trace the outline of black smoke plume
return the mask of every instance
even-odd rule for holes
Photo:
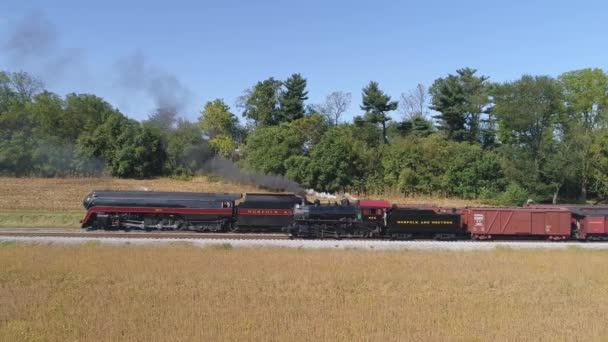
[[[233,162],[224,158],[218,157],[214,157],[205,164],[203,170],[220,176],[229,180],[244,184],[257,186],[261,188],[273,191],[281,191],[292,192],[299,195],[305,195],[305,190],[297,183],[285,177],[285,176],[269,174],[253,171],[242,170]]]
[[[19,69],[27,69],[35,71],[46,81],[62,81],[68,72],[74,73],[81,76],[86,73],[84,51],[77,48],[69,48],[62,45],[59,32],[53,22],[49,19],[44,11],[36,10],[27,14],[13,25],[11,30],[1,46],[6,53],[9,63]]]
[[[145,56],[140,50],[128,56],[120,59],[116,62],[116,68],[118,75],[117,81],[118,85],[130,90],[142,93],[152,98],[157,108],[179,112],[183,110],[185,105],[188,103],[191,96],[191,91],[174,75],[160,68],[150,64]]]

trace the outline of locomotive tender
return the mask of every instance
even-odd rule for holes
[[[208,193],[94,190],[84,198],[83,204],[87,211],[81,222],[82,228],[112,230],[177,230],[208,232],[287,232],[291,237],[310,238],[380,238],[403,239],[428,238],[445,240],[460,239],[541,238],[551,240],[608,240],[608,207],[543,205],[527,206],[523,208],[497,207],[438,208],[427,206],[398,206],[382,200],[363,200],[352,203],[346,200],[333,204],[310,203],[303,198],[293,194],[251,193]]]

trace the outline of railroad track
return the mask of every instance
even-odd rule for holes
[[[0,228],[0,237],[49,237],[72,238],[113,238],[126,239],[133,238],[156,239],[189,239],[244,240],[297,240],[308,241],[312,240],[323,241],[385,241],[393,243],[397,241],[385,239],[349,238],[334,239],[330,238],[322,239],[313,239],[291,238],[288,235],[279,233],[220,233],[176,231],[148,232],[140,230],[126,232],[124,231],[102,231],[104,230],[90,231],[75,229],[45,228]],[[463,243],[473,243],[471,244],[486,242],[490,243],[501,242],[536,243],[545,241],[535,240],[510,240],[508,239],[492,241],[456,240],[437,241],[430,239],[416,239],[404,241],[433,241],[447,244],[456,242]],[[551,243],[561,243],[559,242],[548,242]]]
[[[354,249],[396,250],[401,249],[424,250],[452,250],[456,251],[477,250],[490,250],[501,247],[520,249],[538,248],[543,249],[564,249],[574,247],[585,249],[608,249],[608,243],[566,242],[531,241],[472,241],[468,240],[450,241],[417,240],[395,241],[372,239],[311,240],[305,239],[290,239],[287,235],[279,234],[237,233],[200,233],[178,232],[146,232],[142,231],[130,232],[84,231],[73,229],[52,229],[0,228],[0,244],[7,241],[16,241],[26,243],[78,244],[90,241],[98,241],[105,244],[116,245],[150,245],[171,243],[177,240],[182,240],[197,246],[209,246],[229,244],[234,247],[270,247],[293,248]]]

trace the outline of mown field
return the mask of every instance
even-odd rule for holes
[[[172,191],[215,192],[268,192],[253,186],[230,183],[201,176],[188,180],[179,180],[168,178],[162,178],[145,180],[121,179],[108,177],[94,178],[22,178],[0,177],[0,227],[78,227],[78,221],[83,216],[82,200],[86,194],[95,189],[128,190]],[[430,203],[445,206],[460,206],[474,204],[474,202],[450,198],[424,197],[404,197],[396,194],[368,196],[372,198],[381,198],[390,200],[396,203]]]
[[[4,244],[0,247],[0,341],[65,341],[156,341],[179,340],[215,341],[384,340],[390,341],[419,340],[491,341],[554,340],[602,341],[608,339],[608,275],[607,252],[575,250],[555,251],[519,251],[505,250],[468,252],[388,251],[198,248],[190,246],[114,247],[97,245],[63,246]]]

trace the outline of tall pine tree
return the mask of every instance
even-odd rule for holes
[[[286,89],[280,96],[279,100],[280,104],[281,122],[289,122],[303,117],[305,112],[304,101],[308,99],[306,88],[307,81],[298,73],[291,75],[283,84]]]
[[[371,81],[362,91],[362,104],[360,108],[365,111],[365,120],[375,124],[381,124],[382,128],[382,138],[385,144],[388,143],[386,129],[386,122],[391,120],[391,118],[387,116],[387,113],[398,108],[398,101],[391,101],[391,97],[379,89],[378,83],[374,81]]]
[[[486,135],[483,125],[488,122],[483,122],[482,116],[487,113],[487,109],[489,102],[487,76],[475,76],[476,70],[470,68],[458,69],[455,75],[450,74],[445,78],[436,79],[429,90],[432,96],[431,109],[441,113],[434,118],[439,120],[439,129],[445,132],[446,136],[450,139],[458,141],[480,141],[482,136]]]

